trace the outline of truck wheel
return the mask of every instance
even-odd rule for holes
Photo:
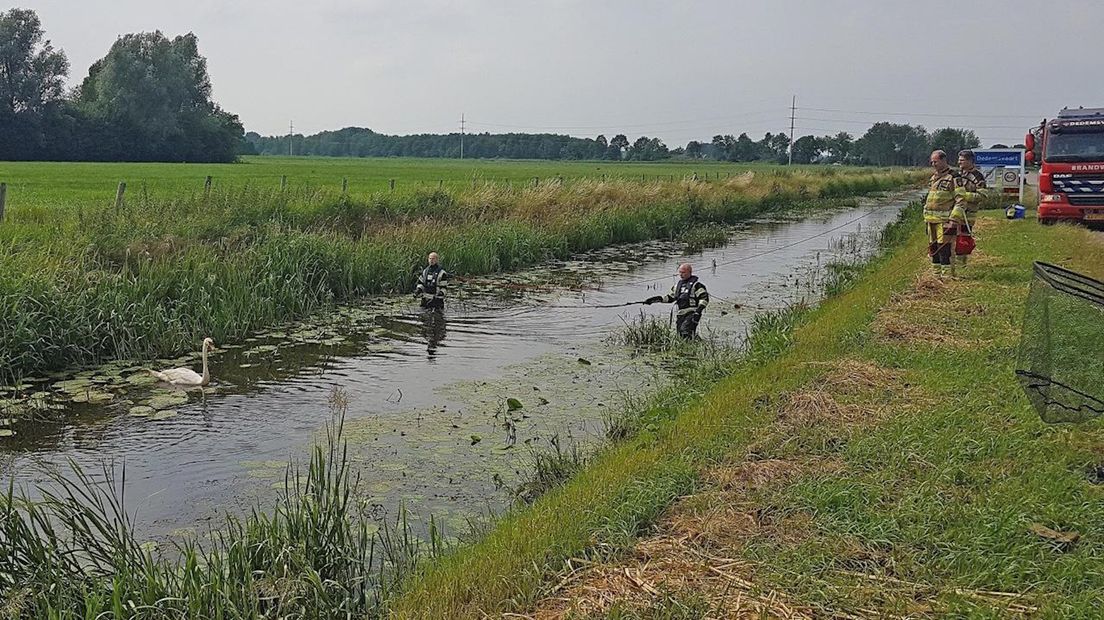
[[[1051,218],[1039,218],[1038,222],[1042,225],[1047,226],[1052,225],[1055,223],[1055,219]]]

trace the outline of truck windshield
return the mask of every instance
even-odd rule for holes
[[[1045,160],[1053,162],[1071,162],[1104,161],[1104,132],[1099,133],[1051,133],[1047,138]]]

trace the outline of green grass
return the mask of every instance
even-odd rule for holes
[[[1097,277],[1104,275],[1104,245],[1085,230],[1070,227],[1042,228],[1035,223],[992,220],[981,230],[982,248],[993,259],[970,269],[966,281],[953,293],[955,305],[970,312],[947,311],[934,322],[913,314],[919,328],[951,330],[962,340],[960,344],[891,343],[862,334],[852,346],[852,355],[904,373],[907,381],[924,394],[921,410],[894,414],[886,423],[852,436],[836,455],[846,466],[833,476],[810,476],[761,500],[779,511],[813,514],[815,528],[801,544],[758,543],[746,554],[769,568],[770,578],[785,591],[821,609],[858,609],[868,605],[892,614],[920,610],[931,615],[1005,616],[1002,599],[969,595],[968,590],[1019,593],[1045,617],[1096,617],[1104,590],[1104,577],[1099,568],[1104,549],[1104,493],[1087,478],[1104,459],[1104,427],[1099,419],[1085,424],[1052,426],[1043,423],[1020,390],[1014,374],[1019,333],[1033,260],[1057,262]],[[862,581],[842,570],[890,577],[911,585],[886,586],[877,593],[858,587]],[[1033,523],[1082,535],[1076,545],[1061,545],[1032,533]],[[1102,327],[1076,321],[1062,323],[1070,338],[1096,338]],[[822,444],[830,430],[808,437],[808,445]],[[927,591],[925,606],[917,607],[913,597],[916,590]],[[1096,368],[1096,385],[1104,378]]]
[[[713,222],[732,222],[782,209],[792,209],[916,182],[914,171],[828,168],[794,169],[762,168],[728,178],[695,181],[678,175],[674,181],[582,180],[533,186],[490,184],[450,189],[427,187],[344,196],[338,190],[303,186],[261,189],[244,185],[219,186],[207,197],[200,190],[159,198],[152,192],[133,195],[117,212],[109,201],[72,199],[66,208],[46,203],[35,206],[13,205],[0,228],[0,382],[110,359],[144,360],[193,350],[203,337],[234,342],[261,328],[305,315],[324,305],[365,295],[408,291],[428,251],[439,251],[450,272],[472,274],[509,270],[613,243],[677,237],[685,228]],[[58,178],[84,179],[104,173],[91,164],[41,164]],[[348,160],[292,160],[296,165],[345,166]],[[406,163],[414,171],[424,162]]]
[[[803,360],[839,352],[851,331],[859,328],[908,276],[861,279],[847,293],[804,316],[796,330],[797,312],[762,317],[739,364],[716,368],[706,382],[688,381],[627,424],[624,440],[592,459],[588,467],[566,484],[545,495],[527,509],[507,516],[481,541],[442,558],[427,569],[395,604],[392,612],[398,617],[467,617],[484,613],[525,610],[539,598],[547,580],[557,573],[568,558],[614,552],[631,542],[673,499],[694,489],[700,465],[754,439],[757,427],[766,421],[753,405],[765,385],[777,388],[796,385],[809,374]],[[881,270],[899,270],[907,263],[902,253],[880,262]],[[911,235],[908,248],[919,248],[919,240]],[[919,210],[912,208],[907,215],[914,221]],[[900,236],[888,235],[887,240],[900,240]]]
[[[472,181],[527,185],[537,178],[543,183],[561,176],[566,180],[602,178],[639,181],[642,175],[649,181],[679,179],[697,174],[702,178],[720,175],[721,179],[749,170],[768,170],[776,167],[765,164],[735,164],[711,161],[691,162],[611,162],[597,161],[569,162],[525,160],[474,160],[394,158],[253,157],[231,164],[101,163],[0,162],[0,182],[8,183],[8,204],[11,209],[41,206],[71,207],[76,205],[113,204],[118,182],[128,183],[127,194],[133,198],[145,193],[156,201],[202,193],[206,176],[213,176],[213,187],[222,189],[250,187],[260,191],[278,189],[284,176],[292,189],[323,189],[340,192],[343,179],[347,180],[350,198],[365,199],[378,192],[390,189],[390,180],[395,179],[397,191],[438,188],[439,184],[448,190],[470,189]],[[795,169],[814,169],[810,165]]]
[[[826,364],[854,357],[895,369],[924,396],[920,406],[840,438],[819,427],[783,442],[761,458],[838,458],[845,467],[811,474],[760,499],[772,514],[809,513],[813,526],[795,544],[763,539],[738,552],[762,567],[758,577],[793,601],[826,614],[874,609],[884,613],[992,617],[1007,616],[1007,598],[972,596],[965,591],[989,590],[1022,593],[1048,617],[1095,617],[1104,593],[1104,574],[1099,569],[1104,547],[1104,495],[1085,475],[1104,459],[1104,423],[1047,427],[1022,396],[1012,371],[1032,259],[1052,260],[1100,276],[1104,246],[1086,231],[1068,227],[1041,228],[1032,221],[1005,222],[995,215],[978,231],[981,247],[991,260],[970,266],[962,297],[949,306],[911,317],[919,330],[930,324],[956,329],[970,345],[896,344],[876,338],[872,327],[878,312],[928,268],[920,226],[893,229],[887,236],[903,241],[901,249],[863,272],[846,291],[804,316],[796,327],[768,331],[756,359],[697,398],[657,410],[636,435],[593,459],[587,468],[525,510],[508,516],[480,542],[442,558],[413,581],[393,609],[397,617],[457,617],[530,609],[569,557],[614,554],[630,542],[676,497],[694,489],[699,468],[743,454],[768,431],[775,414],[763,405],[820,377]],[[1031,523],[1082,534],[1077,545],[1059,546],[1030,532]],[[916,586],[902,589],[841,570],[892,577]],[[654,615],[667,613],[661,600]]]

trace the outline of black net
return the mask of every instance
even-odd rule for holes
[[[1051,423],[1085,421],[1104,414],[1104,283],[1074,272],[1050,264],[1035,262],[1034,275],[1026,305],[1016,372],[1027,395],[1044,421]]]

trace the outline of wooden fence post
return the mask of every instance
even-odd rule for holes
[[[115,200],[114,207],[116,214],[118,214],[123,206],[125,190],[126,190],[126,184],[123,180],[118,184],[117,191]]]
[[[5,214],[6,197],[7,187],[6,183],[0,183],[0,222],[3,222]]]
[[[439,179],[438,186],[439,189],[443,189],[443,179]]]
[[[286,190],[287,186],[287,176],[282,174],[281,179],[281,191]]]
[[[391,191],[394,191],[395,187],[395,179],[390,179],[389,182],[389,186]]]
[[[348,179],[343,177],[342,182],[342,195],[346,195],[348,188]]]
[[[207,175],[205,179],[204,186],[204,196],[205,200],[209,198],[210,193],[212,184],[212,176]]]

